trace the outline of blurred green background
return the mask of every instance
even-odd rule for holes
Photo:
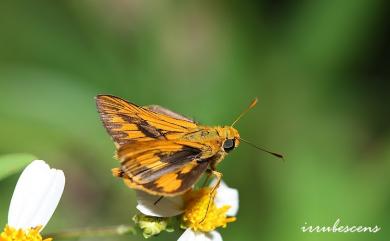
[[[134,193],[111,175],[110,169],[119,165],[113,158],[114,145],[100,123],[93,98],[98,94],[114,94],[141,105],[160,104],[208,125],[229,125],[256,95],[260,99],[259,105],[236,125],[242,137],[287,155],[285,163],[243,144],[219,165],[226,182],[240,191],[240,209],[237,221],[221,231],[225,240],[389,240],[390,208],[390,150],[389,15],[386,1],[372,0],[271,1],[153,1],[131,0],[36,1],[2,0],[0,6],[0,154],[28,152],[66,172],[67,184],[61,203],[45,232],[52,232],[68,228],[131,223],[131,217],[136,212]],[[302,233],[299,228],[306,222],[310,225],[332,226],[338,217],[344,225],[381,226],[380,233]],[[0,217],[2,226],[6,221],[8,205],[18,174],[0,181],[1,198]],[[153,240],[176,240],[176,234],[162,234]],[[100,240],[140,240],[144,238],[130,237],[107,237]]]

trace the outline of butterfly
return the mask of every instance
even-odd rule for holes
[[[215,176],[217,180],[213,190],[219,185],[222,175],[215,167],[225,158],[227,154],[238,146],[241,139],[239,133],[233,126],[244,113],[256,105],[257,99],[243,112],[231,126],[205,126],[161,106],[153,105],[142,107],[115,96],[109,95],[97,95],[96,100],[97,108],[104,126],[116,145],[116,157],[120,162],[120,168],[113,168],[113,175],[123,178],[128,187],[143,191],[153,195],[168,196],[174,196],[182,194],[191,189],[204,173]],[[274,155],[280,154],[268,152]]]

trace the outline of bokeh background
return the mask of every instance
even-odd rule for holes
[[[154,104],[162,105],[209,125],[229,125],[256,95],[260,104],[236,125],[244,138],[287,155],[285,163],[243,144],[219,165],[226,182],[240,191],[240,209],[237,221],[221,231],[225,240],[389,240],[390,208],[390,156],[389,7],[384,0],[341,0],[299,1],[280,0],[242,1],[180,1],[104,0],[37,1],[1,0],[0,5],[0,154],[15,153],[30,153],[67,172],[67,186],[59,207],[45,232],[53,232],[68,228],[131,223],[131,217],[136,213],[134,191],[127,189],[121,181],[112,177],[110,169],[119,165],[113,158],[114,146],[101,124],[95,108],[94,95],[105,93],[119,96],[141,105]],[[380,233],[319,234],[302,233],[299,228],[306,222],[310,225],[331,226],[338,217],[344,225],[381,226]],[[0,213],[1,226],[6,222],[8,205],[18,173],[0,181],[1,198]],[[142,240],[142,237],[107,237],[100,240]],[[161,235],[153,240],[176,240],[178,233]]]

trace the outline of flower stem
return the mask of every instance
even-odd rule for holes
[[[127,225],[117,225],[119,226],[100,227],[73,229],[58,232],[45,235],[44,236],[52,238],[56,240],[57,239],[69,239],[71,238],[90,237],[106,236],[123,235],[130,234],[134,235],[136,234],[136,230],[133,226]]]

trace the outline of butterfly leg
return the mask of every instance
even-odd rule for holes
[[[214,170],[211,170],[211,173],[215,176],[217,180],[215,185],[213,187],[211,191],[212,194],[214,194],[214,193],[219,186],[222,178],[222,173],[218,172]]]
[[[207,170],[211,173],[209,176],[212,174],[212,175],[216,176],[217,180],[216,184],[213,186],[209,194],[210,196],[207,206],[205,214],[203,218],[200,222],[201,224],[204,221],[207,216],[207,214],[209,210],[211,202],[213,202],[216,194],[216,191],[220,184],[222,177],[222,173],[209,169],[211,170]]]
[[[160,196],[154,203],[154,205],[157,205],[159,201],[161,201],[164,197],[165,196]]]

